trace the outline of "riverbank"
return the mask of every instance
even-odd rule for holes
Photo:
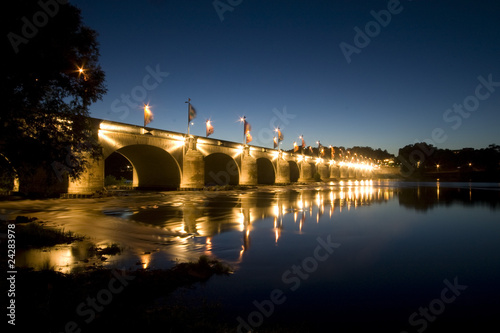
[[[122,330],[126,332],[152,331],[160,327],[164,330],[170,332],[235,332],[234,323],[228,323],[222,310],[222,305],[213,299],[189,295],[190,291],[202,287],[214,276],[228,276],[233,273],[232,268],[223,262],[202,254],[197,260],[188,262],[178,262],[170,269],[132,269],[107,268],[99,263],[121,251],[117,244],[103,248],[93,245],[94,260],[89,260],[86,267],[70,273],[61,273],[48,264],[37,271],[31,267],[16,267],[15,292],[12,296],[15,301],[15,318],[13,322],[19,330],[34,330],[38,332],[106,332]],[[73,232],[47,227],[44,222],[32,217],[18,216],[13,220],[0,220],[2,231],[7,230],[8,225],[15,225],[17,251],[35,248],[47,248],[62,244],[70,244],[86,238]],[[290,329],[273,328],[262,331],[272,333],[290,332]],[[6,258],[2,257],[0,265],[7,272],[8,263]],[[2,290],[9,290],[8,285],[2,280]]]
[[[67,331],[76,332],[80,329],[85,332],[107,332],[119,330],[130,331],[143,331],[145,327],[161,327],[169,331],[197,332],[202,331],[221,331],[208,329],[217,325],[217,305],[207,300],[191,308],[171,301],[168,295],[180,288],[191,288],[200,283],[205,283],[213,274],[229,274],[229,269],[221,263],[201,256],[197,262],[177,264],[174,268],[166,270],[142,270],[130,271],[99,268],[79,273],[64,274],[50,270],[34,271],[30,269],[21,269],[17,271],[16,292],[16,327],[21,328],[35,328],[39,332],[62,332]]]
[[[74,273],[64,274],[47,267],[40,270],[16,267],[14,296],[16,308],[15,327],[23,329],[35,329],[39,332],[106,332],[118,330],[142,330],[146,327],[154,328],[160,326],[170,331],[197,332],[201,331],[216,332],[225,330],[217,323],[217,304],[206,300],[193,307],[176,303],[169,299],[170,294],[181,288],[192,288],[198,284],[206,283],[213,275],[228,275],[232,273],[232,268],[218,260],[202,255],[194,262],[178,263],[170,269],[143,269],[131,270],[111,269],[96,265],[88,265],[86,269]],[[7,225],[14,226],[16,238],[16,250],[44,247],[81,240],[84,236],[44,227],[43,223],[34,218],[19,216],[15,220],[1,221],[2,231],[7,230]],[[95,256],[101,258],[119,253],[120,249],[115,245],[105,248],[95,247]],[[1,264],[3,270],[7,271],[8,264],[7,259],[3,257]],[[8,286],[2,286],[2,290],[9,290]]]

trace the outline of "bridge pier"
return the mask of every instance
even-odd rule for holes
[[[351,179],[356,177],[356,172],[355,168],[350,166],[349,168],[348,166],[348,178],[350,178]]]
[[[340,166],[338,166],[334,164],[333,164],[331,165],[330,166],[330,179],[340,179]]]
[[[313,176],[314,167],[304,158],[299,162],[298,161],[299,169],[299,177],[298,182],[310,182],[314,181]]]
[[[329,168],[328,170],[328,165],[322,162],[321,162],[317,164],[318,172],[322,181],[328,181],[330,177]]]
[[[12,193],[13,192],[19,192],[20,187],[19,178],[20,177],[16,176],[13,181]]]
[[[181,190],[194,189],[200,189],[204,188],[205,178],[205,171],[204,173],[205,166],[203,156],[196,148],[196,138],[192,137],[187,137],[185,143],[182,165],[183,165],[183,169],[181,182],[180,187]]]
[[[363,178],[367,177],[367,170],[363,168],[363,169],[360,170],[361,177]]]
[[[284,152],[280,151],[277,159],[276,160],[276,171],[275,184],[286,184],[290,183],[290,169],[288,161],[286,161],[283,157],[282,153]]]
[[[82,174],[78,180],[71,180],[69,181],[67,193],[70,194],[76,194],[89,195],[95,193],[104,189],[104,161],[101,157],[97,160],[93,160],[89,158],[88,160],[90,164],[89,164],[87,168]]]
[[[241,155],[241,168],[240,185],[257,185],[258,181],[257,161],[256,161],[255,157],[251,156],[249,146],[245,146]]]
[[[349,170],[348,166],[347,166],[344,165],[339,167],[340,171],[340,178],[343,179],[349,178]]]

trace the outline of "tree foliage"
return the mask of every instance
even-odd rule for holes
[[[465,148],[459,150],[441,149],[424,142],[420,142],[400,148],[397,159],[401,164],[402,173],[411,176],[420,176],[434,172],[458,172],[467,174],[473,172],[483,172],[489,177],[498,178],[498,174],[500,170],[500,146],[493,144],[481,149]]]
[[[370,159],[374,162],[380,161],[386,159],[393,159],[394,155],[387,152],[387,150],[383,150],[379,148],[375,149],[367,146],[362,147],[358,146],[355,146],[351,148],[346,148],[343,146],[322,146],[322,149],[317,147],[304,148],[303,150],[300,146],[298,152],[306,155],[315,156],[320,156],[322,150],[324,158],[331,158],[332,148],[333,150],[335,160],[342,160],[355,158],[365,160]],[[286,152],[292,153],[295,151],[292,149]]]
[[[2,19],[4,23],[5,49],[4,53],[2,90],[4,101],[0,117],[0,154],[4,169],[19,174],[32,174],[41,167],[48,170],[66,173],[76,179],[85,167],[86,157],[97,157],[100,152],[96,138],[92,137],[89,117],[89,106],[101,98],[105,94],[104,73],[98,63],[99,51],[95,31],[83,25],[80,10],[70,4],[60,4],[56,1],[17,0],[10,3],[9,10],[2,11]]]

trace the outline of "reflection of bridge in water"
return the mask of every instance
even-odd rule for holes
[[[223,232],[235,230],[243,231],[246,226],[250,225],[255,221],[270,217],[275,218],[283,217],[284,215],[293,214],[296,221],[300,213],[304,213],[310,217],[314,209],[318,220],[325,212],[331,215],[336,211],[341,212],[345,209],[349,210],[360,206],[392,199],[394,190],[379,187],[375,188],[372,180],[348,181],[341,181],[328,189],[303,189],[285,190],[277,192],[265,191],[260,191],[240,193],[224,192],[205,192],[199,200],[186,201],[181,204],[144,206],[132,214],[126,214],[127,218],[136,222],[152,225],[169,230],[173,234],[181,236],[196,235],[194,236],[210,237]]]
[[[75,201],[59,199],[56,204],[46,201],[37,202],[36,216],[44,220],[51,221],[52,226],[72,231],[78,234],[86,235],[101,246],[115,243],[126,251],[116,258],[111,257],[103,264],[112,266],[114,262],[131,262],[133,267],[147,268],[151,265],[157,267],[174,260],[191,260],[204,253],[232,263],[240,262],[242,254],[251,247],[251,239],[255,240],[257,228],[270,228],[277,244],[286,237],[282,232],[307,233],[308,225],[329,221],[336,215],[375,203],[384,202],[393,198],[394,189],[373,187],[371,181],[343,181],[327,188],[312,188],[282,189],[269,191],[179,192],[165,192],[126,197],[106,198],[95,201],[80,200]],[[86,241],[67,244],[47,250],[32,249],[18,254],[19,264],[39,268],[53,265],[59,271],[68,273],[75,269],[88,266],[88,256],[92,257],[90,242]],[[12,207],[17,212],[27,205],[23,202],[15,202]]]
[[[254,191],[194,192],[168,192],[134,195],[127,197],[106,198],[95,201],[82,200],[40,201],[30,203],[28,212],[21,211],[29,206],[24,201],[3,203],[2,210],[11,207],[17,214],[34,215],[44,220],[53,221],[53,227],[62,227],[73,232],[86,235],[102,244],[116,243],[127,248],[126,253],[121,255],[123,261],[140,262],[144,269],[150,265],[158,267],[166,260],[191,260],[204,253],[235,263],[240,261],[244,252],[262,242],[261,235],[266,235],[275,239],[266,239],[279,245],[287,243],[292,235],[306,234],[317,225],[326,225],[351,212],[369,210],[368,206],[392,201],[404,209],[425,211],[438,206],[449,206],[456,203],[461,206],[485,205],[494,210],[500,209],[500,191],[497,186],[486,188],[479,188],[472,183],[464,183],[451,187],[445,184],[433,183],[406,186],[400,183],[394,187],[384,182],[347,180],[336,182],[331,186],[319,187],[308,185],[291,188],[271,187],[267,190]],[[75,267],[74,262],[85,262],[89,246],[84,242],[49,251],[34,251],[30,254],[17,254],[21,265],[23,261],[42,266],[48,262],[66,273]]]
[[[178,206],[160,207],[142,210],[128,217],[134,221],[147,224],[152,223],[174,235],[178,235],[180,240],[185,243],[186,247],[181,246],[176,249],[181,252],[188,250],[188,244],[192,243],[192,236],[200,242],[204,242],[204,253],[211,255],[218,255],[212,251],[220,240],[216,237],[222,233],[236,231],[242,235],[238,237],[241,245],[240,256],[250,247],[250,240],[253,226],[260,221],[271,219],[277,244],[285,227],[284,221],[293,222],[294,232],[302,233],[302,228],[309,223],[319,223],[320,219],[331,219],[334,215],[366,205],[385,202],[392,199],[394,195],[394,190],[386,188],[376,188],[368,181],[342,181],[328,189],[307,189],[272,192],[259,191],[247,193],[231,194],[226,193],[214,194],[206,198],[203,203],[197,202],[187,202]],[[152,221],[150,217],[154,209],[157,220]],[[182,252],[176,255],[182,256]]]
[[[126,124],[92,118],[94,130],[103,149],[102,158],[92,163],[79,182],[70,182],[67,193],[76,194],[92,193],[103,188],[105,171],[104,161],[113,154],[120,154],[133,166],[133,187],[141,189],[200,189],[207,185],[245,185],[303,183],[313,182],[317,173],[323,181],[346,179],[366,179],[373,176],[374,166],[365,162],[352,163],[331,159],[318,158],[298,153],[289,153],[279,150],[196,136]]]
[[[204,242],[205,253],[217,255],[212,251],[220,241],[216,236],[225,232],[237,231],[242,233],[239,239],[241,245],[240,256],[250,248],[252,231],[254,225],[268,219],[273,221],[273,231],[275,235],[275,243],[279,242],[283,230],[287,228],[299,234],[308,223],[320,223],[320,220],[327,221],[333,219],[335,215],[341,214],[361,207],[397,199],[402,206],[409,209],[429,209],[436,205],[450,205],[454,200],[466,205],[486,204],[493,208],[500,207],[500,191],[486,191],[470,188],[466,191],[462,188],[451,188],[436,186],[419,186],[410,188],[377,186],[376,181],[368,180],[357,181],[349,180],[337,182],[328,188],[287,190],[276,192],[259,191],[233,194],[229,192],[207,196],[203,203],[185,203],[177,208],[180,214],[174,217],[171,210],[166,214],[171,217],[164,219],[158,216],[161,226],[184,236],[193,236]],[[145,217],[139,214],[130,218],[146,222]],[[183,237],[186,243],[190,242],[189,237]],[[181,246],[178,251],[186,251]]]

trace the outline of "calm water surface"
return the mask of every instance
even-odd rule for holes
[[[380,329],[397,332],[447,332],[453,327],[478,327],[500,316],[500,183],[418,183],[371,181],[357,182],[351,181],[320,187],[268,187],[258,190],[226,192],[178,192],[146,193],[102,199],[30,200],[0,203],[0,217],[10,218],[20,215],[35,216],[49,224],[89,236],[90,240],[54,248],[17,253],[18,264],[37,267],[48,264],[65,273],[85,266],[89,241],[102,245],[116,243],[124,249],[121,255],[108,257],[104,265],[123,268],[168,268],[177,260],[192,260],[205,253],[232,264],[236,272],[228,277],[216,277],[191,293],[220,303],[226,320],[243,332],[279,323],[314,332],[329,326],[328,331],[352,331]]]

